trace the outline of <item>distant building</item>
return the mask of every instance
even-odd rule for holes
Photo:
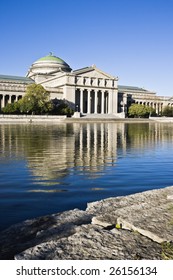
[[[112,114],[118,117],[123,117],[132,103],[144,104],[153,107],[158,114],[162,111],[163,107],[167,105],[173,106],[173,98],[156,96],[156,93],[142,88],[136,87],[118,85],[118,78],[110,75],[97,68],[95,65],[76,70],[72,70],[66,62],[60,58],[55,56],[50,53],[49,55],[39,59],[33,63],[27,73],[26,77],[9,76],[5,75],[0,75],[0,109],[4,107],[9,103],[19,100],[25,93],[27,85],[34,83],[41,84],[44,88],[50,92],[51,99],[58,102],[58,100],[64,100],[76,111],[81,112],[81,114]]]

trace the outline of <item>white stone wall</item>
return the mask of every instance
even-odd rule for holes
[[[69,103],[70,105],[71,103],[72,108],[75,109],[75,87],[73,86],[64,86],[63,90],[64,94],[63,95],[64,99],[68,101]]]

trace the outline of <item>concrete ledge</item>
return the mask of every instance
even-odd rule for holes
[[[173,122],[173,117],[149,117],[150,120],[158,122]]]
[[[0,114],[0,123],[21,123],[44,122],[57,122],[65,120],[68,117],[65,115],[54,116],[52,115],[12,115]]]

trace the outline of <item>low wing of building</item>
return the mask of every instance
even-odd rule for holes
[[[0,109],[4,107],[9,103],[13,103],[13,102],[17,101],[22,98],[26,91],[26,87],[35,82],[31,79],[26,77],[13,76],[5,75],[0,75]]]

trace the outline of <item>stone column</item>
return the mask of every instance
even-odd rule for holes
[[[1,108],[4,108],[5,106],[5,95],[2,95],[1,104]]]
[[[91,91],[87,89],[88,95],[88,100],[87,113],[90,114],[91,112]]]
[[[113,103],[112,105],[113,102],[112,97],[113,93],[112,90],[110,91],[108,91],[108,114],[112,114],[112,109]]]
[[[8,103],[12,103],[12,95],[9,95],[9,99]]]
[[[108,111],[108,96],[106,91],[105,94],[105,98],[104,102],[105,100],[104,104],[105,102],[104,107],[104,113],[106,113],[107,115]]]
[[[159,105],[160,104],[156,103],[156,113],[159,114]]]
[[[97,114],[97,101],[98,103],[97,96],[97,91],[95,89],[95,101],[94,105],[95,103],[94,109],[94,113]]]
[[[83,113],[83,89],[80,89],[80,112]]]
[[[101,104],[101,114],[104,114],[104,91],[102,91]]]

